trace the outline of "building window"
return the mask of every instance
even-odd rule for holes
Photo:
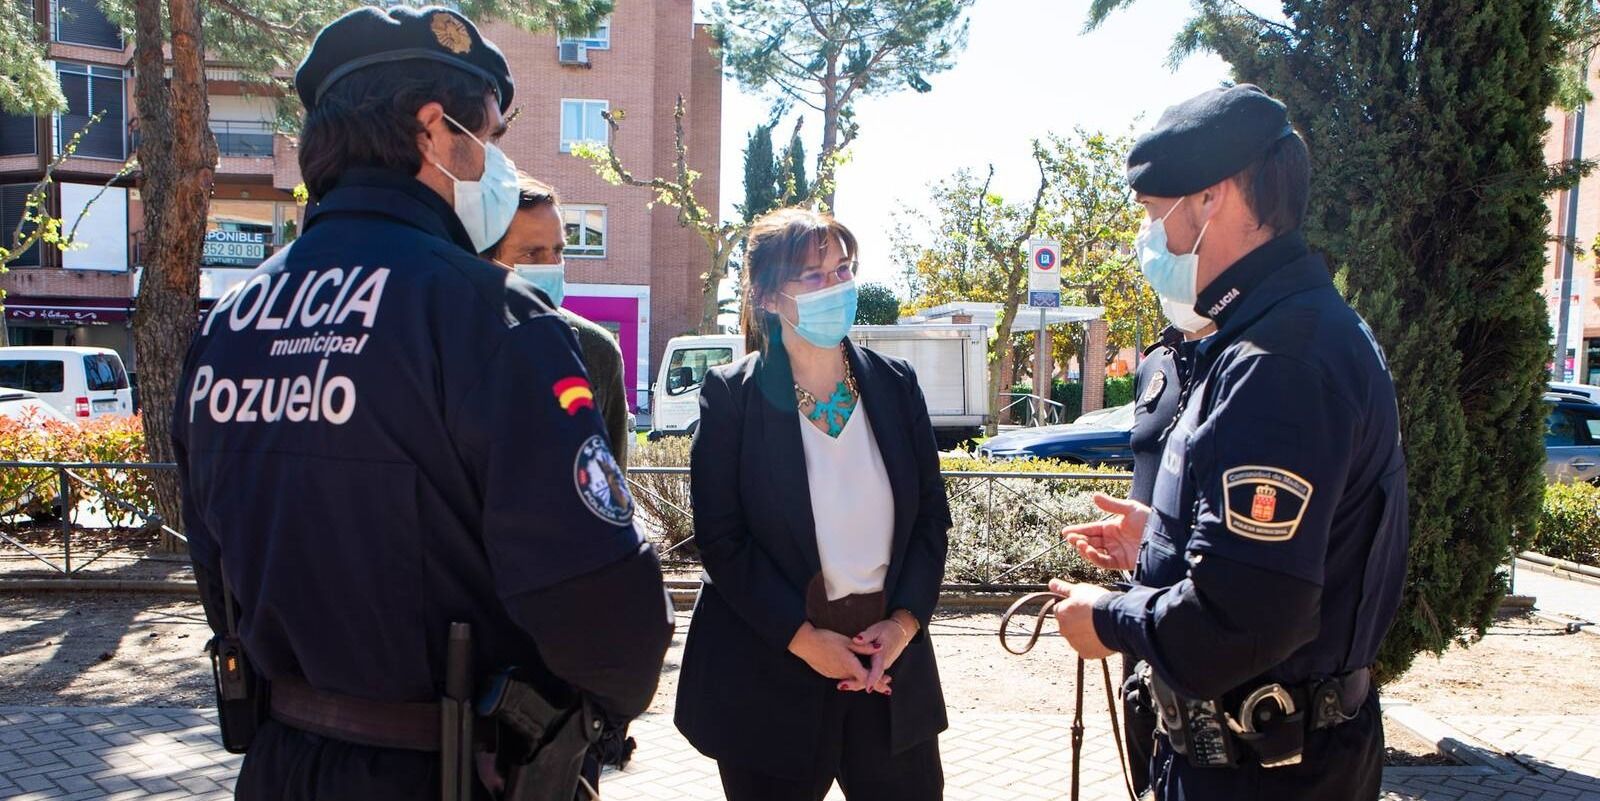
[[[23,217],[29,192],[35,187],[31,184],[0,185],[0,242],[8,248],[13,245],[12,234],[18,230],[18,224]],[[6,266],[14,268],[41,266],[41,247],[36,243]],[[32,227],[23,227],[22,234],[27,234]]]
[[[36,119],[31,116],[23,116],[0,112],[0,156],[37,155],[37,130]]]
[[[209,126],[216,138],[220,155],[234,157],[273,157],[274,126],[267,122],[243,120],[221,120],[211,119]]]
[[[118,50],[125,49],[121,29],[110,21],[101,10],[96,0],[57,0],[53,5],[53,15],[55,23],[55,37],[58,42],[92,46]]]
[[[79,64],[59,63],[57,69],[63,92],[67,100],[67,109],[56,116],[56,147],[59,152],[74,135],[86,127],[93,113],[103,113],[102,119],[85,132],[76,152],[76,156],[123,161],[127,159],[124,73],[120,69]]]
[[[570,152],[573,145],[583,142],[590,142],[603,145],[608,144],[608,126],[602,115],[609,110],[609,101],[562,99],[561,104],[561,152]]]
[[[602,258],[606,256],[607,236],[607,215],[606,208],[602,206],[582,206],[572,205],[562,207],[566,238],[565,256],[583,258]]]
[[[608,14],[601,19],[594,30],[583,34],[565,35],[561,37],[561,42],[573,42],[584,45],[589,50],[610,50],[611,38],[612,15]]]

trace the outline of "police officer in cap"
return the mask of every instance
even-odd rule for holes
[[[441,783],[441,703],[452,622],[470,623],[473,678],[516,665],[550,698],[581,697],[601,722],[621,723],[644,711],[653,695],[671,629],[658,560],[633,524],[634,507],[605,436],[570,326],[526,283],[476,255],[503,236],[518,204],[514,166],[497,147],[514,89],[504,56],[467,18],[449,9],[354,10],[323,29],[294,79],[307,113],[299,147],[301,171],[313,200],[301,238],[258,268],[207,315],[187,358],[174,420],[190,547],[209,622],[218,633],[236,627],[249,662],[270,685],[270,715],[249,745],[235,792],[240,799],[439,798]],[[468,795],[484,798],[503,778],[483,769]]]
[[[1400,601],[1408,539],[1406,480],[1393,382],[1372,332],[1336,291],[1324,260],[1310,252],[1300,231],[1308,196],[1309,162],[1305,144],[1289,125],[1285,107],[1252,85],[1212,90],[1171,108],[1130,153],[1128,178],[1150,219],[1138,242],[1142,270],[1161,297],[1211,321],[1217,331],[1198,343],[1148,505],[1134,504],[1107,522],[1069,528],[1065,534],[1086,558],[1102,567],[1139,570],[1137,583],[1125,593],[1055,580],[1051,588],[1068,598],[1056,607],[1062,633],[1081,656],[1098,659],[1119,651],[1139,666],[1160,713],[1160,732],[1150,770],[1157,799],[1347,799],[1376,797],[1382,773],[1382,730],[1371,666]]]

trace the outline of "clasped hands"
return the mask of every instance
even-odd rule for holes
[[[892,696],[892,677],[886,673],[903,652],[920,625],[912,614],[900,609],[888,618],[870,626],[852,638],[839,633],[814,627],[809,621],[799,628],[788,646],[789,652],[800,658],[820,675],[838,680],[838,690],[848,692],[863,691]]]
[[[1111,515],[1103,520],[1067,527],[1061,533],[1084,560],[1098,567],[1115,570],[1131,570],[1136,566],[1141,538],[1151,509],[1139,503],[1096,493],[1093,499],[1096,506]],[[1049,583],[1050,591],[1062,597],[1053,610],[1059,630],[1070,646],[1086,659],[1102,659],[1114,652],[1100,640],[1094,628],[1092,614],[1095,602],[1108,591],[1100,586],[1053,579]]]

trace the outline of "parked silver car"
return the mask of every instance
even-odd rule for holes
[[[1547,455],[1545,475],[1548,482],[1586,481],[1600,483],[1600,405],[1563,394],[1550,393],[1544,397],[1549,409],[1546,422],[1545,441]]]

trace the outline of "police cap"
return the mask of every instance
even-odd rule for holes
[[[1208,91],[1165,110],[1154,129],[1138,138],[1128,157],[1127,181],[1136,192],[1158,197],[1181,197],[1194,193],[1241,172],[1264,155],[1274,143],[1293,133],[1285,105],[1249,83]]]
[[[504,55],[493,43],[482,37],[474,23],[455,11],[443,7],[413,8],[402,6],[385,9],[370,6],[352,10],[326,26],[317,36],[308,55],[295,72],[295,88],[306,108],[311,108],[329,87],[352,72],[372,65],[409,60],[432,60],[455,67],[483,78],[496,92],[502,113],[509,108],[515,88]]]

